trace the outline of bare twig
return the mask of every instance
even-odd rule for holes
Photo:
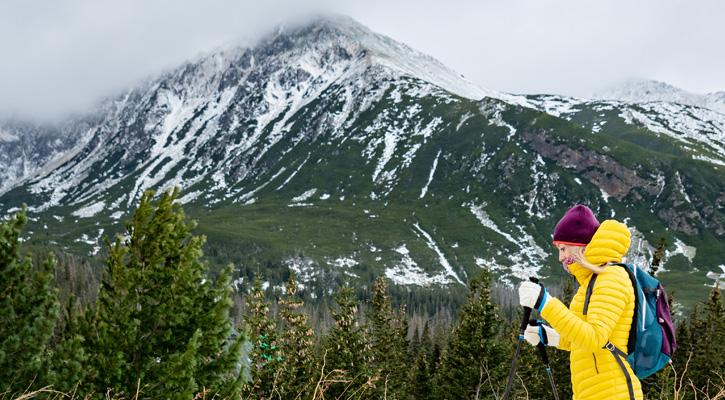
[[[245,400],[249,400],[249,399],[252,394],[254,390],[255,389],[259,387],[258,385],[262,382],[261,381],[259,378],[255,383],[250,390],[248,395],[247,396]]]
[[[524,390],[526,394],[526,399],[528,400],[529,398],[529,393],[522,378],[521,377],[517,372],[516,375],[519,379]]]
[[[389,372],[386,376],[384,390],[384,400],[387,400],[387,392],[389,377],[390,373]]]
[[[340,400],[342,397],[347,391],[353,383],[360,375],[359,373],[357,376],[356,376],[352,379],[346,382],[348,384],[340,395],[336,400]],[[355,394],[358,391],[354,392],[353,393],[350,398],[355,395]]]
[[[492,392],[494,396],[494,398],[499,398],[499,392],[494,389],[493,384],[490,374],[490,373],[487,367],[487,359],[485,359],[483,364],[482,366],[487,375],[487,380],[489,383]]]
[[[483,384],[482,380],[483,380],[484,371],[484,367],[483,362],[480,366],[479,382],[478,383],[476,387],[476,391],[475,398],[477,400],[480,398],[480,389]]]
[[[134,400],[137,400],[139,395],[140,389],[140,378],[137,383],[137,389],[136,393],[134,397]]]
[[[49,385],[38,390],[30,392],[25,391],[22,395],[16,398],[15,400],[23,400],[30,399],[35,397],[41,393],[45,393],[60,394],[64,396],[66,396],[62,393],[51,389],[48,389],[53,385]]]
[[[680,391],[682,390],[683,386],[683,380],[688,369],[693,353],[692,354],[692,350],[689,354],[688,359],[686,363],[685,368],[681,375],[679,383],[679,387],[678,388],[677,376],[677,372],[675,369],[673,364],[671,362],[670,364],[674,374],[674,400],[678,400],[680,395]]]
[[[315,388],[315,390],[313,394],[313,400],[317,399],[318,397],[317,398],[318,389],[320,389],[320,386],[323,381],[324,377],[324,370],[326,366],[326,356],[329,350],[330,349],[326,349],[324,354],[323,357],[323,363],[321,368],[321,372],[320,379],[317,384]]]

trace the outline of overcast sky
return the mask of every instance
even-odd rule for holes
[[[0,0],[0,114],[45,118],[85,109],[102,97],[118,93],[140,81],[219,47],[251,40],[287,19],[324,12],[347,15],[374,30],[433,56],[480,86],[503,92],[533,94],[544,93],[584,96],[634,78],[659,80],[697,94],[725,90],[725,1],[627,0],[577,1],[517,0],[308,0],[198,0],[64,0],[58,1]]]

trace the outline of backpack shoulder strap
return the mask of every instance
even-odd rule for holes
[[[627,346],[628,354],[630,354],[635,350],[637,335],[637,316],[642,305],[640,302],[644,300],[640,298],[640,289],[638,282],[636,271],[639,267],[633,264],[629,266],[623,263],[614,263],[611,265],[618,265],[624,268],[628,275],[634,291],[634,303],[635,307],[634,310],[633,323],[630,332]]]
[[[597,277],[598,276],[597,274],[593,274],[589,282],[586,293],[585,298],[585,300],[583,308],[583,315],[587,315],[588,309],[588,307],[593,290],[594,285]]]
[[[627,354],[618,349],[609,340],[603,348],[608,349],[613,355],[625,375],[629,394],[631,400],[635,400],[635,398],[631,376],[628,372],[624,364]],[[594,273],[587,288],[583,311],[583,315],[587,315],[588,307],[593,290],[594,284],[598,275]],[[636,284],[634,279],[634,275],[625,264],[618,263],[614,263],[611,265],[618,265],[624,267],[627,271],[631,281],[635,289],[635,305],[637,300],[636,291]],[[632,349],[634,348],[634,338],[633,334],[636,334],[636,330],[634,326],[630,330],[630,334],[628,347]]]

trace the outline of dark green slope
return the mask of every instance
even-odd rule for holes
[[[512,284],[533,273],[559,285],[566,277],[549,242],[555,223],[568,208],[578,203],[590,206],[602,220],[613,217],[627,222],[648,245],[633,248],[632,258],[645,263],[663,234],[672,245],[678,240],[698,249],[693,259],[673,252],[667,259],[660,277],[665,284],[675,288],[677,301],[687,307],[706,298],[712,279],[706,276],[721,264],[724,186],[720,170],[709,162],[692,160],[693,146],[686,149],[672,138],[623,122],[615,110],[605,114],[582,105],[569,119],[489,98],[477,102],[455,96],[413,78],[381,84],[382,93],[370,106],[348,114],[343,123],[335,122],[351,105],[346,103],[347,81],[332,85],[281,125],[281,119],[271,121],[254,144],[238,156],[255,162],[238,163],[227,168],[227,187],[220,188],[209,176],[182,190],[182,196],[198,192],[184,206],[189,217],[199,221],[198,232],[208,237],[206,248],[213,272],[234,261],[243,277],[259,268],[270,268],[266,275],[280,285],[289,267],[304,270],[310,286],[348,279],[369,286],[372,277],[387,274],[400,284],[435,286],[447,281],[451,290],[462,290],[467,279],[485,265],[499,281]],[[97,253],[101,237],[121,232],[125,215],[102,210],[87,218],[72,214],[79,206],[62,204],[38,212],[30,225],[30,246],[58,247],[63,251],[80,254]],[[133,191],[140,173],[132,163],[113,169],[126,150],[122,146],[87,179],[102,181],[110,176],[120,177],[103,194],[108,205]],[[221,160],[224,147],[248,137],[253,127],[243,125],[228,133],[220,127],[219,134],[200,148],[208,148],[205,164]],[[26,185],[3,195],[3,205],[34,198]],[[182,168],[190,179],[201,160],[186,160],[166,173],[171,178]],[[194,132],[188,122],[174,137],[200,135],[207,126],[200,123]],[[606,116],[608,121],[597,134],[590,128]],[[161,179],[154,189],[163,190],[169,183]],[[164,168],[161,161],[151,175]],[[84,204],[91,204],[99,198],[89,198]]]

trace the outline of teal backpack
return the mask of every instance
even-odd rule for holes
[[[604,347],[611,351],[626,376],[631,398],[634,398],[631,380],[622,360],[627,360],[638,379],[642,379],[656,372],[669,362],[676,347],[674,328],[671,317],[667,295],[659,281],[635,265],[618,263],[612,263],[611,266],[619,266],[624,268],[628,274],[635,290],[635,310],[626,353],[609,342]],[[597,276],[595,273],[590,281],[586,294],[583,313],[586,315],[590,299]]]

